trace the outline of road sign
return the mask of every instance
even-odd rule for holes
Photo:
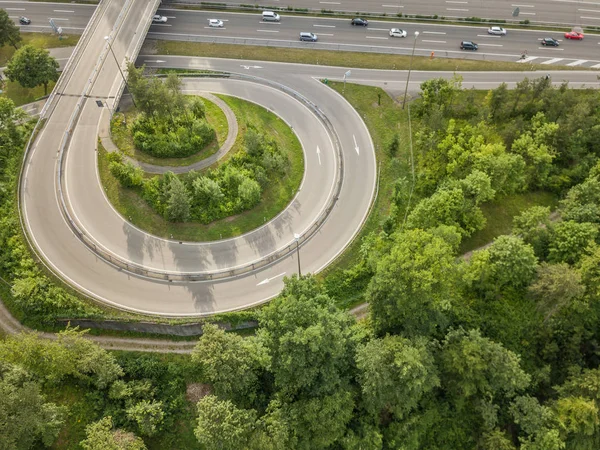
[[[520,9],[521,8],[517,7],[513,10],[512,15],[514,17],[515,17],[519,16],[520,10]]]
[[[55,23],[53,19],[52,18],[50,19],[49,20],[50,25],[54,31],[58,33],[58,28]]]

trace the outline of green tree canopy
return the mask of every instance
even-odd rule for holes
[[[551,234],[548,259],[552,262],[565,262],[569,264],[576,264],[584,254],[589,245],[593,245],[598,234],[598,225],[591,223],[579,223],[572,221],[557,222],[552,228]]]
[[[29,88],[34,88],[40,85],[44,85],[44,94],[47,95],[48,85],[51,82],[56,82],[59,77],[59,63],[44,49],[36,48],[31,45],[25,45],[15,52],[15,53],[8,63],[5,73],[9,80],[18,82],[22,87]]]
[[[20,34],[20,30],[9,16],[6,10],[0,8],[0,47],[8,44],[12,46],[16,49],[18,49],[17,45],[23,40]]]
[[[456,269],[452,248],[444,240],[425,231],[417,229],[395,234],[390,253],[381,257],[378,262],[375,274],[370,283],[366,297],[370,305],[370,309],[374,330],[381,335],[390,332],[401,333],[407,336],[432,335],[438,333],[446,327],[450,321],[450,312],[455,291]]]
[[[86,427],[86,439],[80,442],[81,447],[85,450],[146,450],[146,446],[141,438],[137,437],[132,433],[119,429],[113,429],[113,422],[111,417],[107,416],[98,421],[91,424]]]
[[[536,301],[540,310],[544,314],[545,320],[556,314],[560,309],[569,304],[572,299],[580,296],[584,293],[584,288],[581,282],[581,275],[566,263],[552,264],[543,263],[538,267],[536,280],[529,287],[529,291]]]

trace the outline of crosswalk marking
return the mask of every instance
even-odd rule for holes
[[[529,56],[524,59],[521,59],[515,62],[519,63],[525,63],[530,62],[539,58],[536,56]]]
[[[587,60],[577,60],[573,62],[567,64],[567,66],[577,66],[585,63],[589,61]]]
[[[562,58],[554,58],[549,60],[541,62],[541,64],[553,64],[558,62],[564,59]]]

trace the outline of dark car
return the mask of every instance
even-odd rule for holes
[[[545,46],[552,46],[557,47],[559,46],[559,42],[556,39],[548,37],[549,38],[543,38],[541,42],[542,45]]]
[[[351,20],[351,25],[356,26],[366,26],[368,25],[368,21],[366,19],[360,18],[355,18]]]
[[[28,25],[32,22],[31,21],[29,18],[22,16],[19,19],[19,23],[23,25]]]
[[[462,41],[460,45],[460,48],[464,50],[478,50],[478,46],[476,43],[469,41]]]

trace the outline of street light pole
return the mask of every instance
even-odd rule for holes
[[[299,279],[301,276],[301,265],[300,261],[299,244],[300,235],[296,233],[295,232],[294,236],[296,243],[297,256],[298,266],[298,273]]]
[[[412,61],[414,56],[416,46],[417,38],[420,32],[416,31],[415,30],[414,37],[414,41],[411,55],[409,63],[409,70],[407,76],[406,84],[403,101],[402,104],[402,108],[404,111],[407,96],[407,92],[408,88],[412,65]]]
[[[118,69],[124,81],[125,85],[129,91],[129,87],[127,81],[127,80],[122,71],[120,65],[112,48],[112,47],[109,36],[104,36],[104,40],[108,43],[109,49],[114,59]],[[134,107],[138,108],[137,107],[133,95],[130,90],[130,92],[131,96]]]

